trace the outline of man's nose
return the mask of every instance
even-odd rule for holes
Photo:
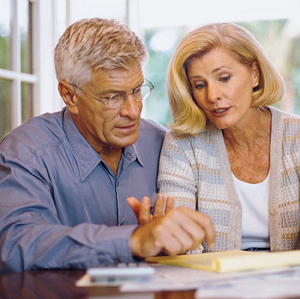
[[[139,117],[143,106],[142,101],[136,101],[133,96],[132,94],[127,94],[126,98],[123,102],[123,105],[121,106],[120,115],[123,116],[127,116],[133,119]]]

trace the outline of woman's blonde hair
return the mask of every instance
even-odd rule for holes
[[[212,24],[197,28],[188,34],[181,40],[174,53],[169,63],[167,84],[169,101],[173,122],[169,127],[175,131],[190,134],[196,134],[204,130],[206,125],[206,116],[195,102],[192,95],[191,86],[187,74],[187,67],[192,58],[197,57],[201,58],[207,53],[214,49],[219,48],[225,49],[229,51],[235,59],[250,69],[255,61],[258,66],[260,79],[258,87],[253,89],[252,106],[265,106],[273,104],[282,99],[285,89],[284,81],[255,38],[245,29],[235,24],[224,23]]]

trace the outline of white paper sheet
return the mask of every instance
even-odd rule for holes
[[[266,275],[255,275],[236,278],[226,283],[212,286],[204,286],[199,288],[196,293],[196,298],[237,298],[253,299],[270,298],[274,299],[277,298],[281,298],[298,297],[300,293],[300,270],[298,266],[297,268],[283,269],[280,271],[274,273],[270,273]]]
[[[128,292],[147,292],[198,289],[197,295],[203,298],[224,298],[225,291],[228,291],[228,298],[232,298],[235,293],[234,289],[235,285],[243,284],[246,286],[253,281],[253,288],[260,282],[267,287],[266,292],[271,294],[270,287],[277,283],[278,287],[277,294],[283,294],[285,284],[278,284],[277,282],[283,280],[288,283],[292,290],[299,295],[300,293],[300,267],[289,267],[273,269],[225,274],[220,274],[212,272],[180,267],[161,265],[156,265],[156,273],[155,278],[150,281],[141,284],[131,283],[126,283],[121,286],[121,291]],[[236,298],[242,298],[241,295],[249,291],[245,289],[244,291],[238,290]],[[263,298],[281,298],[272,296],[270,297],[260,297]],[[258,298],[256,294],[254,297],[244,297],[247,298]],[[297,285],[297,288],[292,288],[293,284]],[[232,287],[233,294],[230,294],[230,289]],[[261,294],[264,294],[265,289],[262,289]]]
[[[253,298],[257,299],[264,298],[286,298],[300,295],[300,266],[295,267],[275,268],[253,271],[223,274],[189,268],[179,267],[157,264],[155,264],[155,274],[152,279],[142,282],[128,282],[120,286],[120,291],[126,293],[128,292],[135,293],[163,291],[189,290],[197,289],[196,298],[243,298],[248,299]],[[77,284],[77,286],[89,286],[96,285],[96,282],[91,282],[84,276]]]

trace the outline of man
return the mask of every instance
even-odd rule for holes
[[[150,196],[156,189],[157,166],[165,129],[155,123],[141,119],[142,101],[154,87],[144,78],[142,68],[148,55],[145,47],[136,35],[126,27],[112,20],[91,19],[79,21],[69,27],[60,39],[55,49],[55,63],[59,92],[66,105],[62,111],[33,118],[10,133],[0,145],[0,268],[2,272],[19,271],[41,268],[72,268],[83,269],[103,263],[128,262],[161,253],[178,254],[197,247],[205,237],[208,244],[213,245],[214,232],[209,217],[185,208],[172,209],[172,199],[168,199],[165,216],[163,210],[164,200],[163,195],[159,195],[154,214],[150,215]],[[143,198],[142,203],[137,200]]]

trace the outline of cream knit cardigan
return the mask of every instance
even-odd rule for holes
[[[175,206],[184,205],[208,215],[212,218],[216,232],[216,239],[214,251],[241,249],[242,207],[235,189],[222,131],[210,124],[206,131],[194,136],[169,131],[166,136],[161,154],[158,181],[159,190],[165,194],[175,196]],[[269,218],[270,246],[272,251],[289,250],[300,248],[299,235],[300,224],[299,213],[299,203],[300,193],[299,186],[300,164],[300,117],[283,112],[273,107],[269,107],[272,115],[271,136],[270,190],[269,195]],[[204,243],[204,252],[208,251]]]

